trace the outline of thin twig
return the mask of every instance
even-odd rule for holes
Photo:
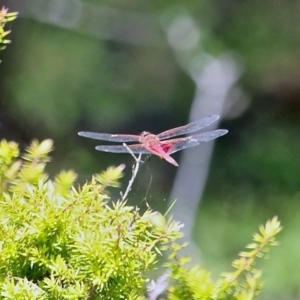
[[[88,297],[87,299],[91,299],[93,298],[98,287],[98,285],[92,285],[88,292],[87,298]]]
[[[121,193],[121,200],[124,201],[127,197],[132,187],[134,181],[138,172],[140,163],[141,163],[141,157],[142,153],[139,153],[139,155],[137,158],[132,151],[127,145],[126,143],[123,143],[123,146],[125,146],[130,154],[132,155],[135,161],[135,164],[133,168],[132,176],[129,182],[126,190],[124,194]]]
[[[139,209],[137,206],[133,212],[133,216],[132,220],[128,226],[128,231],[131,232],[132,230],[133,225],[135,222],[137,217],[138,211],[139,213]]]

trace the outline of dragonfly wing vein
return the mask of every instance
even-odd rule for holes
[[[221,129],[199,134],[197,135],[187,137],[175,139],[168,141],[169,142],[174,146],[170,148],[168,154],[172,154],[176,152],[181,150],[199,145],[202,142],[207,142],[217,138],[224,135],[228,132],[228,130]]]
[[[172,137],[186,134],[190,133],[195,132],[213,123],[220,118],[219,117],[218,115],[213,115],[188,124],[180,127],[165,131],[157,135],[157,136],[160,140],[167,139]]]
[[[82,131],[77,133],[79,134],[77,135],[82,136],[88,138],[99,140],[102,140],[116,142],[135,142],[139,140],[139,136],[135,135],[119,134],[98,133],[94,132],[88,132]]]
[[[122,145],[101,145],[96,147],[96,150],[100,151],[116,153],[130,153],[126,147]],[[141,154],[139,153],[146,154],[151,154],[151,152],[146,149],[141,145],[128,145],[128,148],[135,154]]]

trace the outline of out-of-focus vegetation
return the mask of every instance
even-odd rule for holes
[[[8,12],[8,9],[4,7],[2,7],[2,8],[0,11],[0,50],[4,50],[5,48],[4,44],[8,44],[11,42],[8,38],[7,40],[7,36],[10,32],[9,30],[5,31],[4,28],[4,27],[8,22],[12,21],[16,18],[17,14],[18,13],[12,12],[14,13]]]
[[[53,173],[62,168],[76,168],[80,181],[84,180],[105,166],[126,162],[130,165],[133,159],[129,156],[101,153],[94,150],[95,142],[81,139],[75,134],[80,130],[85,130],[119,133],[138,133],[144,130],[158,132],[186,123],[195,86],[192,81],[180,68],[167,41],[161,26],[162,17],[175,5],[173,1],[154,1],[147,5],[137,2],[126,3],[94,0],[82,2],[81,15],[85,21],[76,26],[68,25],[59,21],[68,18],[66,11],[72,14],[74,7],[62,6],[56,10],[51,10],[51,1],[46,5],[33,1],[30,7],[24,5],[13,9],[20,11],[20,18],[6,30],[12,30],[10,37],[14,42],[5,51],[1,51],[0,110],[1,136],[18,141],[24,146],[34,138],[53,138],[57,149],[54,153],[55,161],[49,171]],[[300,93],[299,68],[300,38],[298,32],[300,27],[299,2],[275,1],[246,1],[230,2],[204,1],[187,1],[179,4],[182,9],[188,12],[198,27],[202,47],[207,53],[217,56],[225,51],[230,51],[236,55],[243,66],[244,72],[239,83],[251,101],[248,110],[235,119],[225,118],[222,127],[230,130],[228,135],[217,142],[206,193],[199,214],[199,220],[195,230],[195,236],[203,252],[203,262],[220,272],[220,267],[228,263],[257,224],[276,214],[282,219],[285,229],[281,236],[281,245],[272,263],[267,260],[265,276],[267,284],[269,299],[300,298],[297,276],[300,270],[297,264],[299,244],[298,223],[300,207],[299,190],[299,137]],[[155,157],[142,168],[137,184],[139,195],[153,201],[151,205],[157,209],[169,193],[175,168]],[[143,37],[144,44],[126,41],[127,36]],[[121,32],[122,27],[118,21],[130,30]],[[91,5],[89,10],[84,10],[86,5]]]

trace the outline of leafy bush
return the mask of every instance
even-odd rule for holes
[[[45,171],[46,164],[50,161],[48,154],[52,149],[52,140],[46,140],[41,143],[34,141],[20,159],[17,144],[3,140],[0,144],[0,202],[1,206],[0,221],[0,299],[156,299],[160,293],[166,299],[255,299],[261,287],[261,272],[255,269],[256,258],[265,256],[269,246],[276,244],[274,236],[282,229],[276,217],[260,228],[260,234],[254,234],[254,243],[248,245],[249,251],[240,253],[240,258],[233,262],[234,272],[221,274],[220,279],[213,283],[208,272],[199,266],[190,268],[186,267],[187,258],[179,258],[178,252],[183,246],[175,242],[182,236],[180,229],[182,225],[149,209],[142,215],[136,207],[127,205],[125,200],[111,200],[107,190],[109,186],[118,187],[118,180],[122,175],[123,167],[110,168],[100,174],[94,175],[90,181],[80,186],[73,186],[77,175],[72,171],[63,171],[51,180]],[[149,281],[147,274],[154,269],[164,252],[168,255],[167,261],[162,267],[166,272],[156,281]]]
[[[4,31],[4,27],[6,23],[11,21],[15,19],[17,15],[18,14],[14,12],[12,13],[8,13],[8,9],[4,7],[2,7],[2,8],[0,11],[0,50],[6,49],[5,48],[5,44],[11,43],[10,42],[10,40],[6,39],[6,36],[11,32],[9,31]]]

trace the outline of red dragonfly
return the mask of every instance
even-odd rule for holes
[[[113,134],[89,132],[82,131],[77,134],[81,136],[98,140],[102,140],[114,142],[121,142],[125,143],[130,142],[136,142],[140,143],[128,145],[133,154],[154,154],[167,161],[177,167],[178,163],[169,155],[186,148],[197,146],[202,142],[206,142],[217,138],[226,134],[229,131],[224,129],[215,130],[181,138],[169,139],[169,138],[195,132],[211,124],[220,118],[218,115],[213,115],[188,124],[183,126],[168,130],[156,135],[145,131],[139,135],[119,134]],[[123,145],[102,145],[96,147],[96,150],[107,152],[120,153],[129,153],[128,149]]]

